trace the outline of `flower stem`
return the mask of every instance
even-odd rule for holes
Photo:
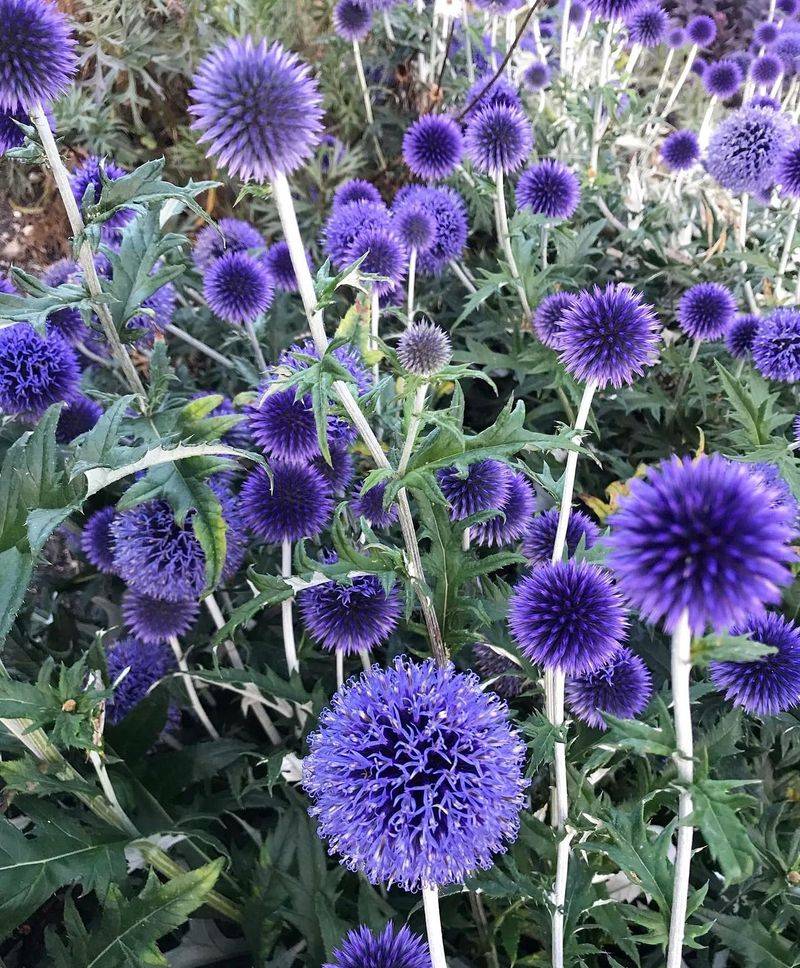
[[[425,402],[428,386],[428,382],[423,382],[416,389],[412,405],[412,410],[401,456],[398,466],[398,475],[402,477],[406,472],[415,444],[421,421],[421,415],[424,409]]]
[[[562,7],[562,20],[560,38],[560,64],[561,70],[565,76],[569,76],[569,52],[570,16],[572,3],[571,0],[564,0]]]
[[[468,292],[473,293],[477,292],[477,286],[471,281],[462,268],[455,260],[450,260],[449,264],[450,268],[467,290]]]
[[[336,648],[335,653],[336,679],[337,689],[341,688],[344,682],[344,651]]]
[[[705,152],[710,141],[711,127],[713,116],[718,100],[717,96],[712,96],[709,100],[699,131],[698,140],[701,151]]]
[[[374,130],[374,118],[369,90],[366,80],[360,50],[360,45],[358,41],[354,39],[353,46],[355,64],[364,104],[367,123],[370,127],[375,148],[376,156],[381,167],[385,169],[387,165],[385,157],[381,148],[379,140]]]
[[[518,290],[521,303],[526,317],[526,321],[530,318],[531,312],[525,289],[520,275],[514,255],[509,232],[508,221],[504,190],[504,176],[502,171],[498,170],[496,174],[496,212],[498,237],[513,279]]]
[[[254,354],[255,360],[261,374],[266,373],[267,368],[267,364],[256,333],[254,325],[252,320],[246,320],[244,326]]]
[[[608,24],[603,39],[598,82],[599,88],[595,96],[589,167],[589,176],[592,180],[598,176],[599,152],[602,135],[603,103],[603,97],[602,90],[608,80],[609,65],[611,57],[612,40],[615,28],[615,23],[612,19]]]
[[[467,78],[470,86],[475,82],[475,69],[473,59],[468,8],[466,1],[462,7],[464,39],[464,46],[466,65]]]
[[[199,339],[174,324],[170,323],[165,326],[165,331],[171,334],[182,340],[220,365],[229,369],[235,369],[235,364],[230,360],[214,349]]]
[[[288,671],[290,675],[299,671],[299,663],[296,650],[293,623],[293,598],[282,601],[282,620],[284,649]],[[292,573],[292,546],[289,540],[283,539],[282,547],[281,576],[285,579],[290,578]]]
[[[690,49],[682,70],[675,84],[659,117],[664,118],[669,114],[689,76],[690,71],[698,52],[698,45],[693,45]]]
[[[409,258],[407,293],[407,322],[409,326],[413,323],[414,315],[415,287],[415,279],[417,256],[417,249],[412,247]]]
[[[671,73],[671,69],[675,54],[675,48],[670,48],[665,59],[664,65],[659,79],[647,119],[644,127],[649,128],[652,123],[656,120],[657,107],[666,84],[667,80]]]
[[[216,740],[220,738],[219,733],[211,722],[201,703],[179,642],[176,636],[170,636],[169,641],[182,677],[190,703],[197,717],[212,739]]]
[[[549,228],[547,224],[543,224],[541,230],[540,242],[541,260],[541,267],[542,271],[546,270],[548,265]]]
[[[447,968],[442,932],[439,904],[438,890],[436,886],[423,886],[422,890],[428,943],[430,953],[432,968]]]
[[[776,282],[776,289],[779,295],[783,290],[783,280],[787,269],[790,256],[792,251],[799,218],[800,218],[800,197],[793,202],[785,240],[779,265]]]

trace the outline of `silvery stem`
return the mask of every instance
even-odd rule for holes
[[[365,672],[369,672],[372,666],[370,658],[369,651],[365,649],[361,649],[363,650],[359,650],[359,657],[361,661],[362,667]]]
[[[335,655],[336,677],[337,690],[341,688],[344,682],[344,652],[340,649],[335,649]]]
[[[784,278],[793,246],[799,218],[800,218],[800,197],[793,202],[790,219],[779,265],[776,283],[776,287],[778,291],[782,291]]]
[[[607,84],[613,34],[615,29],[615,21],[610,21],[604,34],[599,71],[599,88],[595,96],[593,123],[589,167],[589,178],[596,178],[598,172],[600,144],[602,136],[603,104],[602,88]]]
[[[497,15],[491,18],[490,37],[490,64],[493,73],[497,71],[496,40],[497,40],[498,19]]]
[[[267,368],[267,364],[258,340],[254,325],[252,320],[246,320],[244,326],[251,345],[258,369],[262,375],[266,373]]]
[[[394,43],[396,39],[387,10],[383,9],[382,16],[385,31],[387,38],[390,42]]]
[[[665,86],[670,73],[675,54],[675,48],[670,48],[665,59],[664,66],[661,73],[645,127],[649,127],[656,115],[657,106]]]
[[[629,80],[633,72],[643,51],[641,43],[633,43],[625,69],[626,78]]]
[[[235,365],[226,357],[197,338],[174,324],[168,323],[164,329],[169,333],[177,337],[204,354],[217,363],[229,369],[235,369]]]
[[[406,472],[415,444],[421,421],[421,415],[423,411],[428,387],[428,383],[424,382],[417,387],[412,406],[412,410],[401,456],[398,466],[398,474],[401,478]]]
[[[354,39],[353,44],[354,56],[357,74],[362,93],[362,97],[364,104],[367,123],[372,131],[372,135],[377,158],[382,168],[386,168],[386,160],[377,137],[373,129],[374,123],[374,118],[369,90],[366,79],[360,51],[360,45],[358,41]]]
[[[739,219],[737,236],[739,248],[744,256],[746,250],[747,231],[749,207],[749,194],[743,193],[741,199],[740,219]],[[749,279],[745,278],[744,288],[750,312],[754,314],[758,314],[758,309],[752,286]],[[740,270],[742,275],[746,277],[747,269],[747,263],[744,259],[740,264]]]
[[[407,289],[407,313],[409,326],[413,322],[414,316],[415,278],[417,255],[417,249],[412,247],[409,258],[408,278]]]
[[[380,296],[373,290],[370,297],[371,317],[370,331],[371,335],[370,348],[377,353],[378,347],[378,343],[380,319]],[[380,370],[379,363],[373,364],[373,375],[376,385],[380,377]]]
[[[471,293],[477,292],[477,287],[468,277],[462,268],[455,260],[450,260],[449,265],[451,269],[467,290]]]
[[[219,739],[219,733],[211,722],[201,703],[179,642],[176,636],[170,636],[169,641],[182,677],[190,703],[197,717],[212,739]]]
[[[497,230],[500,242],[513,279],[516,285],[525,315],[526,320],[530,318],[531,310],[514,255],[509,232],[504,190],[504,178],[502,170],[498,170],[496,174],[496,204]]]
[[[692,66],[698,52],[698,45],[693,45],[690,50],[680,75],[675,85],[668,98],[660,117],[666,117],[670,112],[687,80]]]
[[[436,886],[423,886],[423,903],[425,915],[427,936],[432,968],[447,968],[443,939],[439,906],[438,890]]]
[[[467,76],[469,84],[472,85],[475,80],[475,71],[472,53],[472,43],[470,31],[469,18],[467,4],[465,1],[462,6],[464,37],[464,43],[466,64]]]
[[[542,225],[540,242],[541,258],[541,268],[543,272],[548,267],[548,254],[549,232],[549,228],[547,224]]]
[[[288,598],[281,603],[282,613],[282,622],[284,649],[288,671],[290,675],[299,671],[299,662],[297,656],[293,625],[293,598]],[[292,546],[290,540],[284,539],[282,543],[281,576],[285,579],[290,578],[292,573]]]
[[[707,148],[710,140],[711,126],[713,116],[718,100],[717,96],[712,96],[709,100],[700,128],[698,138],[698,142],[703,153]]]
[[[557,529],[554,545],[552,559],[553,563],[560,561],[563,555],[571,510],[578,457],[578,450],[570,450],[567,455]],[[591,380],[585,386],[574,425],[575,434],[573,440],[576,445],[580,445],[586,426],[593,397],[597,389],[597,383]]]
[[[562,7],[562,19],[560,39],[560,61],[561,69],[566,77],[569,73],[568,52],[569,48],[570,18],[572,0],[564,0]]]

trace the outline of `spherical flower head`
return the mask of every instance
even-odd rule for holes
[[[173,671],[175,663],[173,654],[166,645],[150,645],[131,637],[126,637],[115,643],[107,652],[106,659],[109,682],[113,685],[127,668],[127,673],[114,690],[112,698],[107,702],[106,715],[111,724],[117,724],[138,706],[146,697],[155,684]]]
[[[646,480],[633,480],[630,493],[610,519],[611,528],[609,565],[614,571],[624,594],[649,622],[662,622],[671,633],[686,610],[691,628],[700,634],[709,626],[722,631],[780,598],[779,588],[791,579],[786,563],[793,557],[789,545],[793,532],[788,510],[769,506],[777,493],[754,478],[747,469],[717,455],[695,459],[674,457],[651,469]]]
[[[277,43],[269,46],[265,40],[258,42],[247,36],[232,39],[214,49],[203,61],[194,77],[189,110],[195,119],[191,127],[199,133],[199,143],[207,145],[207,156],[213,157],[233,175],[247,181],[266,182],[281,174],[289,176],[312,155],[322,132],[322,99],[316,83],[310,76],[308,66]]]
[[[462,520],[481,512],[500,509],[508,502],[511,485],[511,472],[509,467],[500,461],[490,459],[473,463],[462,471],[455,467],[442,469],[436,472],[437,482],[450,507],[450,518],[455,521]]]
[[[731,356],[736,359],[745,359],[751,351],[755,337],[761,322],[761,317],[749,314],[738,314],[734,319],[725,334],[726,347]]]
[[[529,528],[522,541],[521,552],[535,565],[550,561],[552,557],[559,517],[559,507],[552,507],[533,518]],[[566,543],[568,557],[572,557],[582,540],[586,549],[590,548],[599,540],[600,532],[596,524],[583,512],[575,510],[571,513],[567,526]]]
[[[800,10],[800,0],[778,0],[776,7],[787,17],[794,17]]]
[[[257,403],[248,409],[247,423],[249,432],[253,440],[267,455],[282,460],[297,462],[304,462],[321,455],[311,396],[297,396],[296,388],[292,387],[268,392],[270,388],[268,383],[266,388],[260,392]],[[349,424],[329,417],[328,426],[329,443],[348,443],[352,435]]]
[[[348,265],[350,252],[353,246],[363,234],[378,228],[390,228],[391,215],[383,202],[354,201],[335,207],[325,227],[325,250],[335,268],[342,269]]]
[[[102,407],[96,402],[81,394],[77,394],[62,408],[56,428],[56,440],[62,444],[68,444],[94,427],[103,412]]]
[[[560,360],[571,375],[584,382],[593,381],[600,386],[612,385],[618,387],[630,383],[657,359],[657,348],[659,337],[659,322],[652,307],[643,303],[641,294],[624,285],[609,284],[603,290],[598,287],[580,292],[563,314],[560,347]]]
[[[621,644],[626,632],[627,620],[622,601],[606,572],[589,562],[571,559],[565,562],[542,563],[516,585],[509,601],[508,620],[512,635],[524,655],[531,661],[547,669],[558,669],[571,676],[590,671],[606,663]]]
[[[335,32],[342,38],[351,42],[357,42],[363,40],[370,31],[372,24],[372,15],[367,6],[355,0],[338,0],[333,9],[333,24]]]
[[[708,94],[723,100],[726,100],[734,95],[740,88],[743,80],[742,70],[737,62],[731,59],[723,59],[709,65],[703,76],[703,83]]]
[[[751,473],[755,475],[760,485],[766,486],[770,492],[769,506],[784,508],[791,513],[791,521],[796,523],[800,514],[800,506],[791,489],[777,465],[767,462],[754,462],[744,464]]]
[[[379,529],[386,528],[397,521],[398,516],[397,507],[393,502],[388,508],[384,507],[383,500],[386,488],[386,482],[380,482],[364,493],[359,492],[358,496],[352,499],[349,504],[350,510],[356,520],[363,517],[372,528]]]
[[[795,382],[800,380],[800,311],[789,308],[778,308],[761,320],[751,348],[754,363],[759,372],[768,379],[786,382]]]
[[[586,0],[586,5],[590,11],[595,17],[610,20],[627,20],[642,0]]]
[[[672,50],[676,50],[684,46],[687,41],[687,35],[685,29],[679,26],[675,27],[672,27],[667,33],[665,38],[667,46]]]
[[[779,161],[776,174],[777,181],[780,186],[782,194],[794,198],[800,198],[800,141],[796,141],[784,151]]]
[[[706,282],[690,287],[681,297],[677,312],[677,322],[681,329],[694,339],[709,340],[718,339],[724,335],[734,320],[737,309],[736,302],[732,294],[726,287],[714,282]]]
[[[114,181],[126,174],[126,170],[109,159],[105,159],[95,155],[91,155],[72,170],[70,181],[71,188],[76,201],[82,209],[84,197],[91,185],[93,204],[97,204],[100,200],[103,184],[103,177],[107,181]],[[102,226],[104,231],[119,230],[133,219],[135,214],[132,210],[122,209],[110,217]]]
[[[575,301],[575,294],[559,291],[544,298],[536,309],[532,318],[532,327],[535,334],[544,345],[551,349],[558,350],[561,344],[561,330],[564,314]]]
[[[783,66],[780,58],[772,54],[764,54],[753,61],[750,67],[750,76],[755,83],[760,86],[771,86],[783,72]]]
[[[268,309],[274,296],[274,285],[262,262],[243,252],[229,252],[217,259],[204,271],[204,295],[210,309],[224,321],[234,324],[252,322]]]
[[[366,180],[355,178],[344,182],[335,190],[332,201],[332,209],[339,208],[352,202],[367,201],[377,204],[383,204],[380,193],[374,185]]]
[[[625,646],[621,646],[606,663],[596,669],[571,678],[566,683],[565,695],[569,708],[577,718],[595,728],[605,731],[607,726],[602,714],[607,714],[622,719],[634,718],[646,708],[652,693],[652,676],[641,658]]]
[[[686,34],[691,43],[699,47],[707,47],[715,40],[717,33],[717,26],[715,21],[712,17],[705,15],[698,15],[691,19],[686,26]]]
[[[371,883],[394,883],[411,892],[425,886],[458,883],[479,868],[489,868],[493,857],[516,837],[527,781],[523,778],[524,746],[509,724],[507,708],[497,696],[482,692],[477,676],[457,672],[452,665],[440,669],[431,659],[419,665],[399,657],[387,670],[376,667],[340,689],[320,718],[320,729],[309,738],[310,755],[303,760],[305,789],[314,803],[309,813],[317,819],[320,834],[350,869],[362,872]]]
[[[275,460],[270,465],[272,477],[261,467],[257,467],[248,474],[241,488],[240,497],[243,518],[250,531],[263,541],[276,544],[286,541],[294,542],[304,537],[315,538],[329,522],[334,508],[334,501],[330,487],[318,471],[308,465]]]
[[[76,70],[75,40],[70,22],[54,3],[44,0],[0,0],[0,110],[32,109],[40,102],[51,102],[64,92]]]
[[[477,111],[483,108],[494,105],[503,105],[522,109],[522,102],[516,87],[504,77],[499,77],[493,81],[494,74],[490,73],[478,78],[468,90],[465,96],[465,105],[470,111],[468,120],[472,118]]]
[[[435,235],[432,245],[424,252],[418,252],[417,272],[422,275],[438,275],[451,260],[459,258],[466,244],[468,228],[467,207],[461,195],[450,187],[432,187],[413,185],[402,189],[398,192],[393,204],[393,216],[398,219],[408,207],[422,208],[433,218],[435,225]]]
[[[510,471],[508,479],[508,497],[503,505],[499,507],[497,515],[470,528],[473,542],[476,546],[489,547],[498,547],[514,543],[524,536],[530,524],[535,505],[535,497],[532,487],[521,473]]]
[[[668,15],[660,4],[646,2],[636,6],[628,18],[627,23],[630,41],[646,48],[656,47],[663,41],[668,31],[669,23]]]
[[[534,61],[528,65],[523,74],[523,80],[526,86],[535,91],[541,91],[548,87],[551,79],[551,72],[550,68],[546,63],[539,61]]]
[[[710,667],[711,679],[716,688],[723,692],[727,699],[753,715],[762,716],[776,715],[794,707],[800,700],[800,629],[779,614],[768,613],[761,615],[748,617],[742,624],[731,629],[730,635],[748,635],[756,642],[775,647],[777,651],[752,661],[741,662],[727,661],[711,662]]]
[[[521,694],[524,684],[523,679],[516,675],[511,674],[516,667],[514,662],[488,645],[482,644],[476,644],[473,649],[475,670],[483,680],[491,680],[490,688],[508,702]]]
[[[771,21],[766,21],[756,25],[753,36],[756,44],[760,47],[768,47],[775,42],[778,38],[780,31],[776,23]]]
[[[413,174],[426,180],[433,181],[447,178],[461,161],[464,149],[463,138],[459,124],[450,116],[429,113],[423,115],[408,128],[403,139],[403,159]]]
[[[330,465],[321,454],[312,458],[310,463],[322,476],[335,496],[341,498],[345,497],[355,475],[355,466],[353,456],[344,444],[329,440],[329,448],[331,461]]]
[[[718,127],[711,138],[707,152],[706,167],[709,172],[722,186],[735,193],[747,192],[754,193],[770,187],[776,181],[779,162],[792,137],[793,130],[790,119],[782,112],[777,112],[768,108],[746,105],[730,114]]]
[[[423,319],[409,326],[400,337],[397,348],[397,353],[400,364],[411,374],[421,377],[430,377],[437,373],[449,363],[452,355],[452,347],[449,336],[442,328],[428,320]]]
[[[193,256],[195,263],[199,269],[204,270],[216,260],[227,253],[236,252],[260,251],[264,249],[265,243],[263,237],[254,226],[247,221],[233,218],[222,218],[217,225],[209,225],[202,229],[195,241]]]
[[[468,120],[465,138],[465,150],[476,169],[490,175],[507,174],[516,170],[522,165],[530,153],[533,141],[530,121],[519,107],[502,104],[481,106],[471,113]]]
[[[794,34],[785,32],[780,35],[771,48],[771,52],[781,59],[783,68],[783,73],[788,77],[792,77],[797,73],[800,66],[800,38]]]
[[[401,599],[395,586],[388,593],[377,575],[362,575],[352,578],[350,585],[330,581],[302,591],[298,596],[298,607],[303,624],[310,635],[329,651],[338,651],[351,655],[370,650],[386,641],[396,628],[402,611]]]
[[[288,293],[298,292],[298,284],[288,245],[285,241],[280,240],[269,247],[264,256],[263,263],[274,286],[278,289]],[[311,268],[311,259],[306,251],[306,260]]]
[[[417,252],[427,252],[433,244],[436,236],[436,224],[433,216],[420,205],[409,205],[402,208],[393,221],[393,228],[406,247]]]
[[[0,412],[37,420],[52,403],[72,400],[78,392],[79,368],[74,352],[68,344],[56,334],[43,338],[27,323],[19,323],[0,330]]]
[[[365,366],[360,352],[351,344],[343,344],[335,349],[331,355],[349,372],[356,386],[356,391],[359,396],[369,392],[373,384],[372,375]],[[278,363],[280,367],[286,368],[293,372],[308,368],[309,363],[302,357],[310,357],[317,361],[320,357],[313,340],[309,338],[301,344],[294,344],[287,350],[281,352]]]
[[[525,170],[519,178],[516,189],[516,202],[518,208],[530,208],[535,214],[544,216],[549,219],[562,219],[569,218],[574,214],[580,199],[580,184],[576,175],[562,163],[553,159],[546,159]]]
[[[770,110],[777,111],[781,111],[781,105],[778,100],[767,95],[757,95],[747,102],[748,106],[763,108]]]
[[[88,560],[98,571],[107,574],[115,574],[113,547],[113,539],[111,528],[116,513],[114,506],[108,506],[92,513],[87,519],[84,525],[80,541],[81,549]]]
[[[697,135],[691,130],[685,129],[672,132],[663,141],[661,147],[661,155],[667,167],[672,171],[680,171],[687,170],[693,167],[700,157],[700,149]]]
[[[407,257],[405,248],[399,237],[389,228],[379,227],[360,233],[348,252],[346,261],[353,262],[363,258],[358,270],[363,274],[375,275],[382,278],[369,281],[370,288],[377,296],[385,295],[394,289],[406,275]]]
[[[334,961],[323,966],[323,968],[363,968],[368,965],[377,968],[430,968],[431,959],[428,947],[422,938],[412,932],[405,926],[397,930],[390,922],[380,934],[375,934],[366,926],[357,927],[347,935],[342,946],[333,951]]]
[[[582,2],[573,2],[569,12],[569,23],[572,25],[582,25],[587,14],[586,4]]]
[[[125,625],[135,637],[146,644],[165,643],[171,636],[181,636],[190,631],[196,622],[199,612],[199,604],[194,598],[171,601],[154,597],[129,588],[124,594],[122,600],[122,614]]]
[[[0,108],[0,157],[11,149],[24,145],[25,136],[18,123],[30,127],[33,123],[28,112],[21,104],[11,108]],[[55,122],[50,108],[45,105],[44,111],[51,129],[55,129]]]

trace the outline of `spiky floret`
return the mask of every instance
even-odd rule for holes
[[[280,543],[284,540],[296,541],[304,537],[315,537],[327,524],[333,511],[334,503],[330,486],[315,468],[299,463],[290,463],[276,460],[271,463],[271,478],[261,466],[250,472],[242,485],[240,496],[243,518],[250,531],[268,543]]]
[[[132,637],[126,637],[118,641],[107,651],[106,659],[109,682],[112,686],[127,669],[127,673],[116,686],[112,698],[107,702],[106,715],[112,724],[117,724],[138,706],[157,682],[171,673],[174,667],[174,656],[166,645],[148,645]]]
[[[497,515],[472,527],[471,532],[474,543],[479,546],[494,547],[512,543],[523,537],[530,525],[535,505],[535,496],[532,488],[522,473],[515,471],[510,471],[508,479],[508,496],[504,504],[499,509]]]
[[[533,141],[532,131],[529,119],[519,107],[498,103],[478,107],[470,112],[465,135],[465,152],[477,170],[495,177],[498,173],[508,174],[520,168],[530,153]]]
[[[111,528],[116,513],[114,506],[108,506],[92,513],[87,519],[84,525],[80,541],[81,548],[89,562],[102,572],[108,574],[114,574],[115,570],[113,550],[113,539]]]
[[[403,157],[406,164],[413,174],[425,180],[439,180],[450,176],[460,162],[464,149],[463,136],[459,124],[450,116],[428,113],[423,115],[408,128],[403,138]]]
[[[480,512],[502,508],[508,502],[511,486],[511,469],[501,461],[490,459],[473,463],[461,470],[455,467],[447,468],[437,471],[436,475],[438,484],[450,506],[450,515],[453,520],[462,520]]]
[[[82,394],[76,394],[64,407],[61,411],[56,429],[56,438],[59,443],[65,444],[70,443],[77,437],[93,428],[103,413],[102,407],[95,401]]]
[[[770,188],[775,181],[780,160],[793,135],[793,128],[790,120],[783,112],[764,107],[747,105],[729,114],[716,129],[709,143],[706,160],[707,170],[722,186],[733,192],[757,193]]]
[[[448,335],[443,329],[429,320],[423,319],[412,324],[403,332],[398,343],[397,354],[400,363],[408,372],[421,377],[433,376],[448,364],[452,354],[452,346]]]
[[[675,171],[683,171],[692,168],[699,159],[700,155],[699,141],[695,132],[685,129],[672,132],[662,141],[661,152],[662,158],[669,169]]]
[[[754,363],[759,372],[768,379],[789,382],[800,380],[800,311],[787,307],[776,309],[761,321],[752,343],[751,349]]]
[[[536,214],[542,215],[550,219],[561,219],[570,218],[574,213],[580,200],[580,184],[576,175],[566,166],[557,160],[548,158],[534,165],[523,172],[518,181],[516,191],[516,203],[519,208],[529,208]]]
[[[558,291],[547,296],[542,300],[534,313],[531,323],[534,332],[544,345],[555,350],[560,349],[561,339],[561,330],[564,314],[573,303],[576,295],[562,291]]]
[[[390,923],[378,934],[374,934],[367,926],[361,926],[348,933],[342,945],[333,952],[334,961],[323,966],[323,968],[391,968],[430,968],[431,960],[428,947],[424,940],[404,926],[398,930]]]
[[[710,64],[702,76],[703,84],[708,94],[726,100],[736,94],[743,82],[742,70],[737,62],[729,57]]]
[[[199,612],[199,605],[196,599],[183,599],[171,601],[145,594],[130,588],[125,591],[122,600],[122,614],[124,622],[134,636],[146,644],[154,644],[166,642],[170,637],[184,635],[195,625]]]
[[[68,401],[74,398],[78,391],[79,369],[74,350],[56,333],[42,338],[28,323],[19,323],[0,330],[0,411],[30,419],[38,419],[50,405],[59,401]]]
[[[349,263],[360,259],[359,272],[380,277],[380,279],[371,280],[369,284],[372,291],[380,296],[386,295],[398,285],[406,274],[407,253],[401,240],[390,227],[377,227],[360,233],[348,251],[346,259]]]
[[[762,317],[750,314],[739,314],[734,319],[725,334],[725,342],[729,353],[736,359],[744,359],[751,351],[755,336],[761,323]]]
[[[76,45],[71,23],[55,4],[46,0],[0,0],[0,110],[15,110],[20,107],[27,111],[33,108],[40,102],[52,102],[65,91],[77,68]]]
[[[29,114],[21,104],[11,108],[0,108],[0,157],[11,149],[22,146],[25,139],[24,133],[19,124],[29,127],[33,124]],[[51,129],[55,129],[55,122],[50,108],[45,106],[44,111]]]
[[[368,34],[372,25],[372,14],[366,5],[355,0],[337,0],[332,15],[334,30],[341,37],[351,42],[363,40]]]
[[[222,218],[217,225],[208,225],[199,232],[194,245],[193,256],[196,265],[201,269],[205,269],[213,262],[224,254],[232,252],[249,252],[257,254],[264,249],[265,243],[263,236],[252,224],[244,220],[232,218]]]
[[[677,321],[682,330],[694,339],[711,340],[719,339],[727,331],[734,319],[737,309],[736,301],[728,288],[715,282],[703,282],[695,285],[686,290],[680,300],[677,312]]]
[[[325,226],[324,233],[325,250],[336,269],[343,269],[351,261],[349,257],[353,246],[364,233],[380,228],[389,228],[391,219],[390,213],[382,201],[377,202],[364,200],[358,200],[335,206]]]
[[[605,730],[607,726],[602,714],[606,714],[623,719],[633,718],[645,709],[652,693],[652,676],[641,658],[625,646],[621,646],[606,663],[594,670],[568,679],[565,691],[568,706],[577,718],[598,729]]]
[[[298,595],[298,608],[305,628],[325,649],[350,654],[371,650],[385,641],[396,628],[402,611],[401,599],[395,586],[387,592],[377,575],[355,576],[348,584],[331,581],[306,589]]]
[[[379,482],[364,493],[360,493],[350,501],[350,511],[356,519],[364,517],[370,527],[380,529],[385,528],[396,522],[398,517],[397,506],[393,502],[387,509],[383,503],[386,487],[386,482]]]
[[[559,518],[559,507],[552,507],[533,518],[529,528],[522,541],[522,552],[532,563],[537,564],[550,560],[552,556]],[[582,539],[587,550],[599,540],[600,532],[596,524],[585,514],[578,510],[573,510],[568,521],[566,536],[566,546],[569,556],[573,556]]]
[[[274,294],[274,285],[262,262],[244,252],[229,252],[212,262],[204,272],[204,295],[209,306],[214,313],[226,322],[237,324],[254,321],[270,307]]]
[[[99,202],[104,181],[113,181],[117,180],[126,174],[125,169],[118,165],[112,160],[90,155],[72,170],[70,181],[73,194],[79,206],[83,206],[83,201],[89,187],[93,190],[93,204]],[[105,232],[111,231],[118,239],[120,233],[113,230],[119,230],[131,221],[136,215],[132,209],[120,209],[101,225]]]
[[[417,272],[423,275],[438,275],[450,261],[460,256],[466,243],[468,230],[467,207],[461,195],[450,187],[434,187],[414,185],[405,187],[398,192],[392,206],[395,217],[399,217],[405,208],[412,205],[420,207],[433,218],[435,225],[435,235],[430,247],[418,255]]]
[[[793,198],[800,198],[800,141],[797,141],[785,150],[780,159],[777,171],[777,181],[783,194]]]
[[[355,178],[343,182],[334,192],[331,208],[336,209],[352,202],[367,201],[377,204],[382,204],[382,199],[379,191],[372,183],[363,179]]]
[[[627,19],[627,24],[630,41],[646,48],[657,47],[664,39],[669,29],[669,18],[663,7],[658,3],[645,2],[637,5]]]

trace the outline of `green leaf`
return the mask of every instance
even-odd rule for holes
[[[147,450],[145,446],[133,447],[120,444],[120,428],[135,398],[131,395],[124,395],[105,411],[90,432],[84,435],[75,449],[70,465],[71,476],[74,477],[91,469],[100,467],[109,468],[118,468],[139,460]]]
[[[28,585],[33,575],[34,561],[33,555],[27,552],[21,552],[13,547],[0,552],[0,611],[0,643],[4,641],[24,600]]]
[[[48,316],[61,309],[72,308],[88,312],[92,308],[88,294],[82,285],[71,283],[66,283],[56,287],[49,286],[36,277],[15,267],[12,271],[12,280],[16,286],[28,295],[24,296],[13,294],[0,293],[0,319],[15,322],[19,321],[28,322],[42,333]]]
[[[773,429],[782,422],[782,418],[774,412],[778,395],[770,391],[769,384],[753,372],[751,376],[749,389],[729,372],[716,358],[714,362],[719,374],[724,391],[733,408],[733,415],[744,429],[751,443],[755,446],[766,444],[770,441]]]
[[[694,808],[689,821],[699,827],[713,857],[720,867],[726,886],[741,882],[753,874],[759,856],[746,825],[741,818],[742,809],[748,805],[752,806],[756,803],[750,795],[731,796],[731,787],[738,782],[701,780],[692,785],[691,790]]]
[[[554,749],[556,741],[563,737],[563,729],[552,724],[543,713],[534,712],[520,727],[528,742],[529,761],[527,775],[532,776],[547,762],[551,762],[554,755]]]
[[[794,968],[800,963],[795,946],[775,932],[768,929],[761,921],[756,912],[751,912],[749,919],[721,913],[715,912],[711,915],[714,932],[726,947],[743,958],[744,968]]]
[[[693,640],[692,646],[692,663],[701,666],[706,666],[713,661],[751,662],[777,652],[777,648],[755,641],[748,635],[741,635],[735,636],[723,633],[719,634],[713,633]]]

